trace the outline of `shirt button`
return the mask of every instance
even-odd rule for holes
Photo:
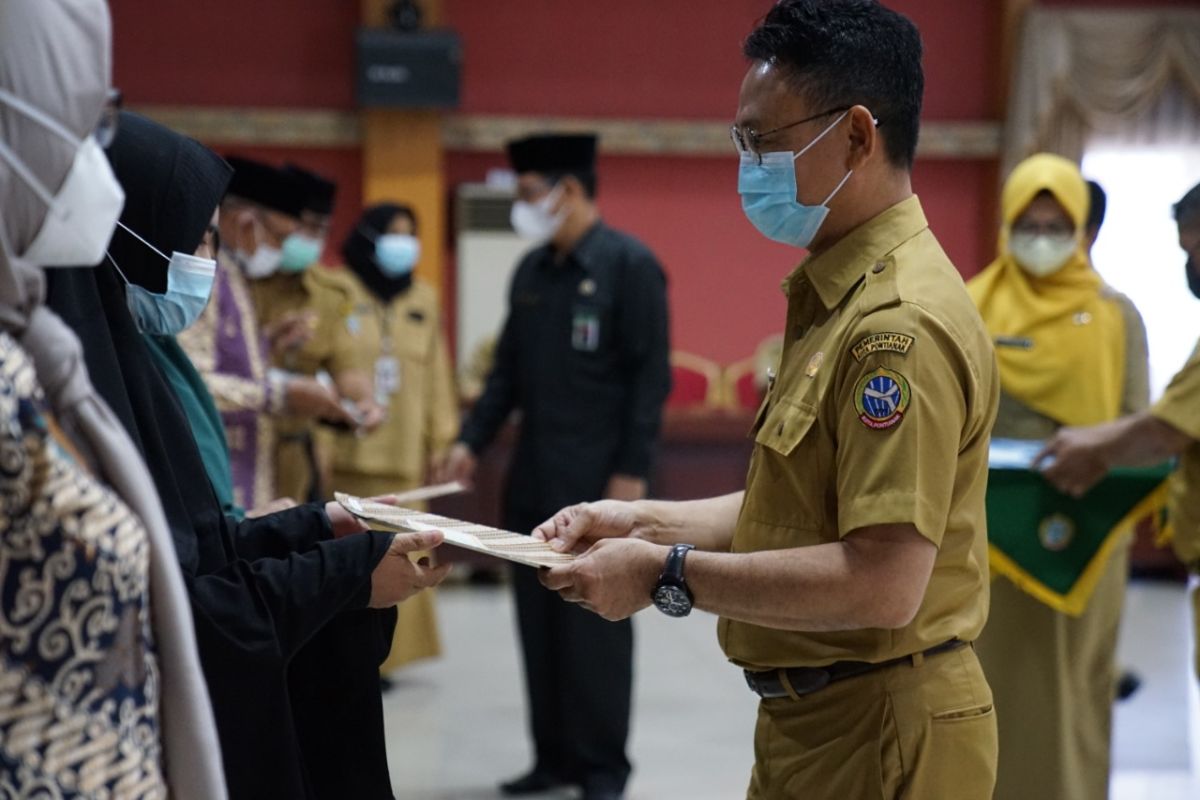
[[[885,261],[880,261],[873,266],[872,271],[874,274],[878,274],[885,270],[887,265]]]

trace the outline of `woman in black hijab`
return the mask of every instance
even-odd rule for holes
[[[166,510],[192,606],[201,659],[214,707],[231,798],[392,797],[385,753],[377,671],[389,640],[395,612],[367,610],[368,605],[390,605],[444,575],[409,564],[405,551],[429,546],[428,542],[363,532],[346,516],[334,523],[324,507],[311,504],[240,524],[224,515],[177,397],[153,360],[128,309],[125,283],[110,262],[94,270],[60,270],[48,286],[48,303],[79,334],[97,386],[143,451]],[[194,252],[201,242],[229,176],[229,167],[203,146],[136,115],[122,113],[120,133],[108,156],[127,196],[121,222],[164,254]],[[118,229],[109,251],[128,280],[156,294],[167,288],[167,260],[126,232]]]

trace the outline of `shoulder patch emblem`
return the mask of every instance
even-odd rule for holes
[[[873,353],[885,351],[895,352],[906,355],[914,342],[914,337],[896,332],[882,332],[864,337],[855,345],[851,349],[851,353],[857,362],[861,363],[866,356]]]
[[[855,408],[863,425],[874,430],[885,430],[897,426],[902,420],[911,402],[911,388],[907,379],[898,372],[881,367],[862,376],[856,386],[854,394]]]

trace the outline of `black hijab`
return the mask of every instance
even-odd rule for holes
[[[85,360],[94,384],[138,446],[156,483],[170,526],[180,562],[186,574],[195,570],[198,558],[194,515],[220,511],[188,422],[170,386],[157,367],[127,309],[124,284],[107,259],[97,268],[47,270],[47,305],[63,318],[83,342]],[[168,255],[174,250],[191,253],[198,247],[232,172],[220,158],[199,144],[136,114],[122,111],[118,135],[107,156],[127,195],[121,221]],[[158,293],[166,290],[167,262],[119,227],[110,243],[110,252],[129,280]]]
[[[411,208],[399,204],[383,203],[367,208],[343,244],[342,253],[347,265],[369,290],[373,294],[386,303],[411,288],[413,277],[412,273],[399,277],[391,277],[382,272],[375,259],[376,238],[386,233],[397,216],[406,215],[413,223],[414,235],[416,231],[416,218]]]
[[[118,137],[107,154],[114,171],[126,191],[126,201],[121,217],[122,223],[169,257],[173,251],[191,254],[197,249],[232,176],[232,168],[214,153],[197,142],[131,112],[121,112]],[[156,293],[166,292],[168,262],[118,226],[109,245],[108,253],[130,281]]]

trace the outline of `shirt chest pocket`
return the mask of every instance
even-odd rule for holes
[[[410,311],[401,313],[393,323],[396,329],[393,334],[393,345],[396,353],[401,360],[415,364],[423,364],[429,359],[432,349],[433,326],[427,316]]]
[[[808,398],[802,399],[780,398],[761,413],[755,437],[754,467],[750,475],[746,498],[746,513],[760,522],[775,526],[813,530],[821,529],[826,514],[825,493],[830,467],[825,461],[816,405]]]

